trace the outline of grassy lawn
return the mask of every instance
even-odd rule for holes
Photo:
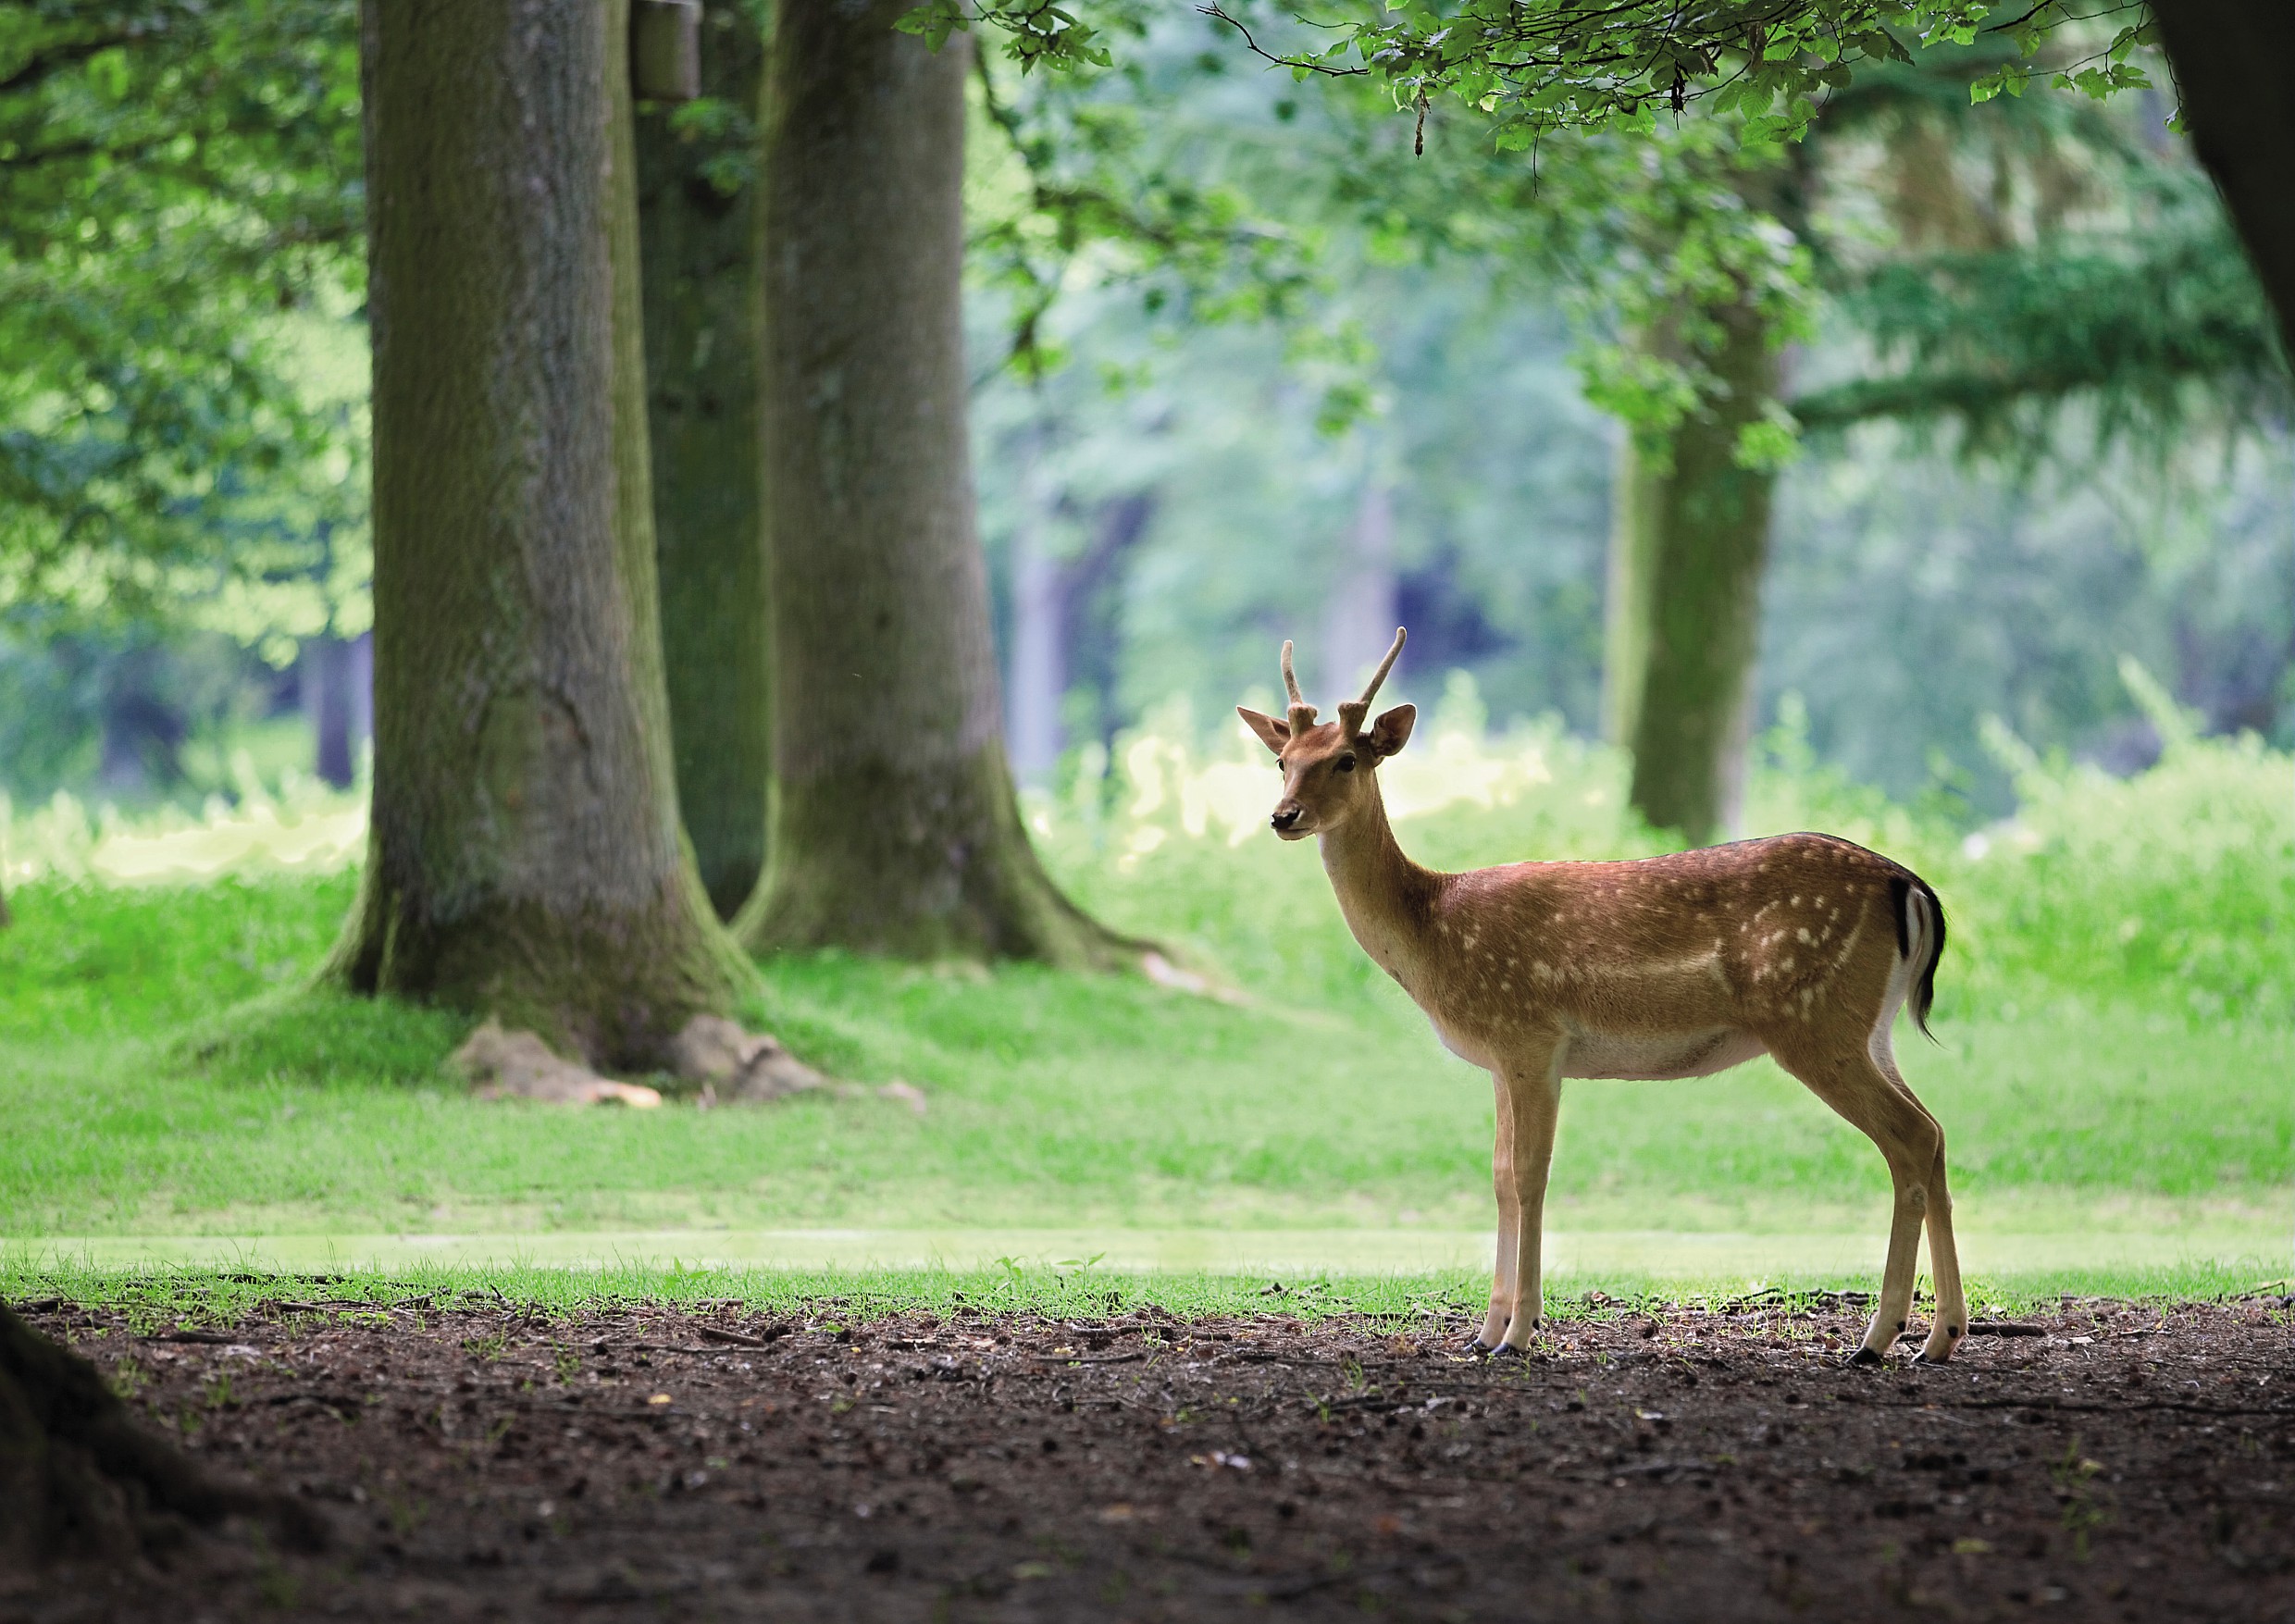
[[[354,888],[349,874],[140,886],[41,881],[14,890],[19,924],[0,937],[0,1089],[11,1106],[0,1153],[0,1234],[22,1252],[47,1237],[793,1230],[1479,1232],[1489,1223],[1490,1085],[1435,1044],[1419,1013],[1351,948],[1311,854],[1187,838],[1144,842],[1135,822],[1045,842],[1091,904],[1170,943],[1242,997],[1223,1002],[1129,978],[899,965],[830,956],[773,961],[751,1018],[841,1078],[924,1088],[926,1115],[874,1097],[727,1110],[587,1110],[471,1102],[439,1069],[467,1023],[447,1013],[307,990]],[[2247,959],[2173,920],[2089,920],[2085,890],[2026,868],[1973,873],[1955,845],[1909,853],[1958,909],[1933,1045],[1899,1032],[1906,1075],[1946,1125],[1972,1268],[2014,1273],[2018,1237],[2053,1236],[2052,1271],[2093,1237],[2101,1257],[2285,1271],[2295,1126],[2295,1029],[2276,1002],[2285,915],[2270,897]],[[1711,1080],[1569,1085],[1548,1219],[1556,1232],[1867,1235],[1876,1271],[1888,1183],[1872,1147],[1765,1061]],[[1631,849],[1577,794],[1444,812],[1405,826],[1405,842],[1451,863],[1525,850]],[[2161,976],[2139,954],[2179,928],[2189,967]],[[2066,974],[2036,976],[2032,936],[2054,931]],[[1845,825],[1855,809],[1792,807],[1777,822]],[[1903,851],[1919,828],[1847,830]],[[2209,920],[2237,906],[2199,895]]]
[[[1020,966],[979,976],[825,957],[771,963],[762,1020],[847,1078],[915,1082],[929,1097],[924,1118],[876,1098],[791,1101],[771,1109],[590,1112],[470,1102],[438,1070],[464,1023],[440,1013],[293,990],[246,995],[265,978],[299,978],[339,916],[342,882],[105,894],[102,924],[28,897],[6,949],[19,974],[49,933],[93,932],[57,954],[58,998],[14,992],[0,1078],[15,1109],[0,1171],[0,1227],[8,1236],[803,1226],[1477,1228],[1486,1222],[1491,1103],[1485,1077],[1445,1054],[1398,997],[1372,995],[1342,1009],[1225,1004],[1129,979],[1072,977]],[[2174,1228],[2276,1233],[2290,1130],[2289,1042],[2274,1029],[2070,1003],[1942,1022],[1945,1045],[1906,1044],[1906,1072],[1951,1130],[1962,1220],[1970,1232]],[[1874,1230],[1883,1219],[1886,1176],[1869,1146],[1766,1061],[1719,1080],[1571,1085],[1553,1186],[1557,1229]]]

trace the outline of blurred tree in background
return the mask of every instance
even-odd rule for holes
[[[648,410],[665,667],[679,802],[705,886],[720,917],[729,920],[751,895],[763,870],[770,738],[758,385],[760,330],[757,110],[765,55],[763,6],[743,1],[709,7],[701,45],[701,96],[688,103],[640,103],[637,142]]]

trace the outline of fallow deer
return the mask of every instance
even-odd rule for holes
[[[1365,726],[1371,702],[1407,641],[1402,629],[1359,699],[1339,703],[1336,722],[1319,725],[1295,679],[1290,641],[1280,657],[1289,708],[1284,720],[1238,707],[1242,719],[1278,758],[1284,783],[1270,822],[1284,840],[1318,837],[1324,866],[1354,937],[1424,1010],[1446,1048],[1493,1074],[1497,1107],[1494,1176],[1499,1221],[1494,1291],[1476,1346],[1493,1354],[1521,1351],[1541,1321],[1541,1224],[1563,1078],[1668,1079],[1706,1076],[1767,1053],[1876,1144],[1888,1163],[1895,1194],[1881,1291],[1855,1361],[1878,1362],[1907,1327],[1921,1225],[1927,1222],[1937,1308],[1921,1357],[1944,1361],[1968,1326],[1949,1210],[1942,1131],[1899,1075],[1892,1053],[1892,1023],[1908,997],[1924,1033],[1946,927],[1937,894],[1908,869],[1842,838],[1802,832],[1636,861],[1522,862],[1449,874],[1420,867],[1398,847],[1383,807],[1376,768],[1408,742],[1416,708],[1400,704]]]

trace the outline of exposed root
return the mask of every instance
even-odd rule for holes
[[[825,1089],[841,1098],[858,1097],[867,1091],[856,1085],[834,1082],[792,1055],[770,1035],[750,1032],[731,1020],[707,1014],[694,1016],[671,1042],[670,1059],[676,1074],[686,1082],[701,1084],[706,1102],[765,1102]],[[908,1083],[895,1080],[873,1090],[880,1097],[899,1103],[920,1117],[928,1110],[924,1092]]]
[[[33,1564],[68,1556],[126,1560],[181,1541],[185,1522],[205,1528],[236,1514],[262,1519],[288,1544],[302,1551],[324,1548],[330,1531],[321,1516],[301,1501],[212,1475],[133,1421],[93,1366],[32,1331],[0,1305],[0,1571],[26,1572]]]
[[[485,1100],[515,1097],[556,1103],[585,1105],[612,1102],[641,1109],[658,1108],[663,1098],[656,1089],[604,1078],[578,1062],[559,1057],[539,1035],[527,1031],[507,1031],[491,1016],[450,1058],[449,1063],[472,1084],[475,1097]]]
[[[711,1087],[718,1100],[763,1101],[830,1087],[828,1078],[798,1060],[770,1035],[751,1033],[731,1020],[701,1013],[691,1018],[671,1041],[669,1055],[673,1069],[681,1079]]]

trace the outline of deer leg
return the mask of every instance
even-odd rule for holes
[[[1527,1066],[1507,1072],[1503,1092],[1513,1121],[1513,1167],[1517,1227],[1513,1294],[1502,1348],[1525,1349],[1543,1319],[1542,1266],[1543,1203],[1548,1181],[1560,1098],[1559,1046]]]
[[[1514,1177],[1514,1129],[1508,1094],[1503,1073],[1493,1071],[1495,1121],[1493,1179],[1498,1219],[1493,1287],[1487,1314],[1474,1345],[1478,1351],[1487,1352],[1498,1346],[1506,1333],[1515,1289],[1520,1215]]]
[[[1892,1221],[1880,1294],[1855,1362],[1878,1363],[1904,1332],[1909,1320],[1920,1233],[1941,1159],[1941,1132],[1914,1098],[1881,1072],[1861,1045],[1829,1051],[1813,1048],[1806,1034],[1783,1035],[1769,1047],[1779,1062],[1853,1125],[1871,1138],[1888,1164],[1893,1186]]]
[[[1940,1132],[1938,1150],[1930,1178],[1926,1221],[1937,1311],[1921,1356],[1926,1362],[1941,1363],[1949,1359],[1966,1333],[1968,1316],[1953,1228],[1945,1163]]]
[[[1942,1363],[1950,1358],[1966,1333],[1968,1316],[1954,1233],[1942,1130],[1905,1084],[1884,1040],[1875,1045],[1875,1061],[1894,1088],[1927,1118],[1936,1135],[1936,1151],[1929,1176],[1925,1219],[1937,1308],[1920,1357],[1925,1362]]]

